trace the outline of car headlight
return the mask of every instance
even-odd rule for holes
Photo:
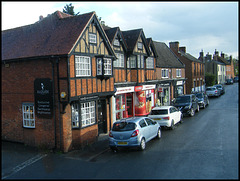
[[[200,101],[198,102],[202,104],[203,102],[204,101]]]

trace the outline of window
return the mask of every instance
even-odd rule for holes
[[[107,58],[104,58],[104,75],[112,75],[112,66],[111,59]]]
[[[89,34],[89,43],[97,43],[97,41],[96,34],[90,33]]]
[[[97,58],[97,75],[102,75],[102,58]]]
[[[120,43],[118,39],[114,39],[114,41],[113,45],[118,46],[120,46]]]
[[[138,57],[138,68],[144,68],[144,57],[145,56],[141,55],[136,56]]]
[[[127,68],[136,68],[136,56],[130,56],[128,59]]]
[[[76,76],[91,76],[91,61],[90,57],[82,56],[75,56],[75,62]]]
[[[81,119],[82,127],[85,127],[90,125],[95,124],[96,120],[95,122],[95,103],[94,101],[90,101],[92,102],[81,103]]]
[[[142,42],[138,42],[137,44],[137,48],[141,50],[143,49],[143,45]]]
[[[146,122],[143,120],[142,119],[139,123],[140,127],[142,128],[147,126]]]
[[[116,53],[117,58],[118,59],[114,61],[114,67],[124,67],[124,54]]]
[[[154,58],[152,57],[148,57],[146,60],[146,68],[151,69],[155,68],[154,67]]]
[[[169,76],[169,70],[167,69],[162,69],[162,78],[168,78]]]
[[[72,105],[72,128],[79,128],[79,104],[76,104],[76,103]]]
[[[24,103],[22,104],[23,118],[23,127],[26,128],[35,128],[35,119],[34,108],[34,104],[32,103]]]
[[[176,77],[181,77],[181,69],[176,69]]]

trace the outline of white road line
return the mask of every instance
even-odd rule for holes
[[[13,168],[10,172],[11,173],[9,173],[2,177],[2,179],[4,179],[14,174],[28,166],[47,156],[47,154],[39,154],[35,156],[20,164]]]

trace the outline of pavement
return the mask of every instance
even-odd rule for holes
[[[105,152],[110,150],[108,144],[108,134],[100,134],[96,142],[81,149],[77,150],[73,150],[66,153],[64,153],[56,151],[52,151],[40,150],[36,148],[24,145],[25,144],[19,143],[4,141],[2,141],[2,179],[5,179],[10,176],[29,165],[43,158],[52,154],[56,155],[56,154],[63,157],[71,159],[87,161],[91,161],[93,162],[96,157],[104,153]]]

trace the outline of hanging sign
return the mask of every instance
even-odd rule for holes
[[[53,112],[53,106],[52,83],[51,79],[47,78],[36,78],[34,82],[34,90],[35,108],[36,116],[40,118],[46,118],[48,119],[52,118]]]

